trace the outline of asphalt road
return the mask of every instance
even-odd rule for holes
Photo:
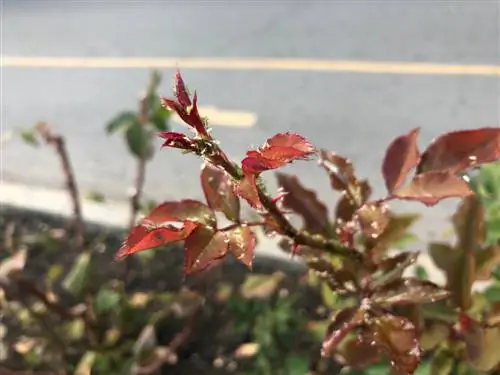
[[[500,65],[500,2],[495,0],[397,1],[274,0],[190,1],[84,1],[4,0],[2,30],[3,56],[44,57],[228,57],[325,59],[376,62],[393,61],[427,63]],[[454,129],[498,125],[500,121],[500,75],[377,74],[280,70],[232,70],[190,69],[183,73],[190,87],[198,90],[200,103],[226,109],[251,111],[259,117],[252,128],[215,127],[214,131],[230,155],[240,158],[249,147],[260,145],[271,135],[286,130],[302,133],[316,145],[344,154],[355,161],[359,175],[371,178],[379,195],[383,193],[379,166],[385,148],[394,137],[416,126],[422,126],[422,146],[440,133]],[[123,197],[133,177],[134,166],[121,140],[106,138],[103,125],[119,110],[133,108],[138,94],[146,82],[148,73],[146,69],[69,69],[32,67],[3,67],[2,98],[2,125],[4,132],[45,119],[67,136],[73,161],[83,189],[96,189],[113,198]],[[197,160],[172,151],[161,151],[148,169],[147,194],[157,200],[200,196]],[[56,159],[49,150],[36,150],[14,141],[2,145],[3,179],[59,187],[61,178]],[[314,163],[298,163],[291,169],[304,177],[305,184],[318,190],[321,197],[333,202],[327,179]],[[420,230],[431,233],[437,221],[448,213],[454,202],[429,210]],[[172,68],[164,69],[163,95],[170,95]],[[410,210],[421,209],[416,204]]]

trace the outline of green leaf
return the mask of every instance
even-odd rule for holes
[[[428,274],[425,268],[421,265],[417,265],[415,268],[415,273],[416,277],[422,280],[427,280],[429,279]]]
[[[129,150],[133,155],[139,159],[148,160],[152,158],[154,151],[152,139],[152,135],[147,129],[147,128],[138,122],[137,122],[128,127],[126,133],[126,137],[127,143]]]
[[[76,341],[80,340],[83,336],[85,332],[85,323],[82,318],[73,320],[66,325],[66,331],[68,336],[71,340]]]
[[[77,258],[74,263],[70,271],[63,281],[62,284],[63,288],[70,293],[76,296],[81,295],[85,290],[88,286],[91,279],[92,259],[91,253],[87,251],[81,253]]]
[[[401,277],[406,269],[410,266],[415,263],[419,255],[419,252],[403,252],[392,257],[388,257],[381,260],[379,267],[383,273],[373,281],[372,286],[374,288],[378,288],[382,286],[393,282]]]
[[[425,328],[421,334],[420,339],[420,345],[422,349],[426,351],[433,349],[441,343],[445,342],[449,338],[451,327],[444,323],[437,321],[431,321],[427,323]]]
[[[96,353],[91,351],[87,351],[81,358],[76,367],[76,369],[74,373],[76,375],[91,375],[92,373],[92,368],[96,359]]]
[[[285,274],[281,272],[275,272],[274,274],[270,275],[249,274],[240,288],[240,292],[244,298],[251,299],[251,298],[262,299],[266,299],[273,295],[277,290],[281,282],[285,278]]]
[[[20,132],[20,136],[23,142],[29,146],[38,147],[40,146],[40,143],[38,139],[37,133],[35,129],[22,129]]]
[[[328,285],[328,284],[324,282],[322,283],[321,284],[321,292],[323,303],[330,309],[334,309],[338,304],[338,300],[337,296]]]
[[[430,365],[430,370],[429,375],[453,375],[454,360],[453,355],[445,349],[441,349],[435,353],[431,360]]]
[[[120,113],[109,122],[106,126],[106,130],[108,134],[112,134],[118,131],[127,131],[133,124],[140,123],[138,116],[133,112],[129,111],[125,111]]]
[[[51,266],[47,272],[47,280],[49,284],[50,285],[51,285],[63,274],[64,270],[63,266],[59,264],[55,264]]]
[[[164,108],[161,105],[155,106],[154,111],[152,115],[149,119],[151,123],[157,130],[161,132],[168,131],[170,130],[169,121],[171,114],[171,112]],[[159,97],[158,100],[159,102]]]
[[[309,369],[309,358],[305,357],[294,356],[293,355],[286,358],[286,364],[287,374],[292,375],[302,375],[307,374],[307,373]]]
[[[104,194],[94,190],[91,190],[86,192],[85,197],[87,199],[97,203],[104,203],[106,199],[105,198]]]
[[[441,288],[432,282],[415,278],[408,278],[406,279],[400,279],[388,284],[381,288],[377,289],[371,298],[375,303],[386,306],[400,305],[433,303],[439,300],[445,299],[449,296],[449,292]]]
[[[485,290],[485,295],[486,299],[490,302],[500,302],[500,285],[494,285]]]
[[[500,364],[500,350],[498,350],[500,343],[500,326],[486,327],[481,326],[479,323],[473,322],[463,335],[466,346],[467,355],[469,363],[472,367],[478,371],[485,372],[490,371]]]
[[[135,356],[140,358],[146,355],[156,347],[157,343],[157,339],[154,325],[149,324],[144,327],[139,336],[133,347],[133,351]]]
[[[120,293],[110,289],[102,288],[98,293],[95,300],[95,309],[97,313],[106,313],[113,310],[117,308],[121,301],[121,297]]]

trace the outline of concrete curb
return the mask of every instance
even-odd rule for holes
[[[50,189],[41,187],[2,182],[0,185],[0,205],[7,205],[35,211],[39,211],[56,215],[67,216],[71,215],[71,203],[66,191],[61,189]],[[121,228],[126,227],[129,211],[129,207],[126,201],[110,201],[108,200],[104,203],[99,203],[86,199],[82,199],[82,208],[84,219],[97,224]],[[277,239],[269,238],[260,234],[259,239],[259,246],[257,249],[257,255],[262,255],[279,258],[289,258],[279,248],[277,244]],[[416,264],[423,267],[433,281],[439,284],[443,284],[445,280],[443,272],[436,267],[430,257],[425,253],[421,253]],[[482,291],[489,283],[476,283],[475,288]],[[408,276],[414,273],[414,267],[410,267],[407,271]]]

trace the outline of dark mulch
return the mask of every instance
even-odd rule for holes
[[[179,360],[176,365],[164,366],[162,374],[195,375],[220,375],[229,373],[227,369],[215,369],[213,365],[214,357],[233,351],[250,337],[241,336],[235,341],[234,337],[224,334],[227,329],[228,316],[227,309],[213,298],[217,291],[214,286],[223,282],[235,285],[240,285],[250,271],[230,257],[219,268],[185,279],[182,272],[183,252],[179,245],[155,252],[152,261],[141,262],[138,257],[132,257],[130,270],[127,274],[126,287],[129,291],[168,291],[175,292],[187,287],[207,297],[206,302],[194,326],[194,330],[190,337],[178,350]],[[123,240],[125,232],[119,228],[105,227],[87,222],[86,229],[86,241],[96,254],[99,266],[93,278],[93,285],[98,285],[114,278],[120,278],[123,273],[123,262],[113,262],[113,256]],[[302,265],[268,257],[260,256],[255,259],[253,273],[270,274],[278,270],[284,271],[287,275],[284,286],[289,292],[297,297],[297,313],[309,317],[317,317],[317,309],[320,299],[317,292],[308,287],[301,282],[305,269]],[[5,206],[0,209],[0,235],[3,244],[6,239],[5,233],[15,228],[15,232],[30,235],[53,232],[58,229],[68,227],[68,218],[11,207]],[[69,241],[57,250],[51,250],[49,245],[29,244],[29,259],[26,268],[27,275],[32,279],[41,283],[48,268],[55,263],[63,264],[67,270],[77,255]],[[171,341],[182,328],[177,321],[165,321],[158,328],[159,345],[165,345]],[[316,344],[311,348],[311,343],[303,331],[292,335],[296,352],[318,353],[319,348]],[[65,302],[69,305],[75,302],[68,296]],[[0,252],[0,260],[7,255]],[[240,369],[231,373],[242,373]]]

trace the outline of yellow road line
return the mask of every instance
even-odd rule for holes
[[[150,68],[212,69],[219,70],[269,70],[292,71],[343,72],[387,74],[440,75],[463,75],[500,76],[500,65],[472,65],[424,63],[362,61],[324,60],[253,58],[165,58],[77,57],[26,57],[4,56],[1,61],[1,67],[52,68],[113,68],[117,69]]]
[[[213,106],[208,106],[204,107],[202,106],[198,108],[200,115],[208,118],[210,126],[217,126],[240,128],[249,128],[254,126],[258,119],[256,114],[246,111],[237,111],[220,109]],[[174,115],[173,120],[180,124],[185,125],[183,121],[176,115]]]

